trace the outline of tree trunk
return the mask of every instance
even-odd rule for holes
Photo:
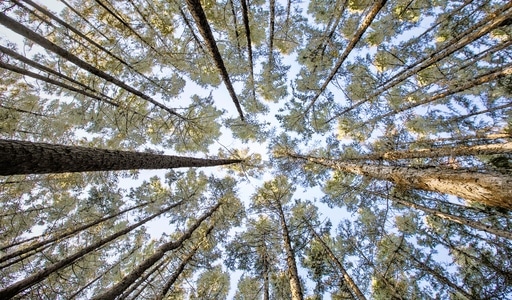
[[[40,271],[5,288],[0,291],[0,299],[9,299],[28,288],[44,280],[53,273],[70,265],[80,258],[93,251],[124,235],[157,217],[167,212],[181,204],[183,202],[181,201],[163,209],[152,215],[128,227],[97,242],[86,247],[72,255],[65,258],[45,268]]]
[[[166,111],[170,114],[175,116],[183,120],[187,119],[175,111],[138,90],[126,84],[125,83],[88,63],[61,47],[51,42],[42,36],[2,13],[0,13],[0,24],[34,42],[44,48],[59,55],[60,56],[81,68],[116,85],[121,88],[141,98]]]
[[[146,259],[120,281],[108,290],[100,294],[93,297],[92,300],[97,300],[114,299],[118,296],[144,273],[148,269],[163,257],[166,253],[179,247],[187,240],[190,238],[197,228],[217,210],[223,203],[219,202],[206,213],[202,216],[175,242],[171,241],[162,245],[155,250],[155,253]]]
[[[223,165],[242,162],[241,160],[219,159],[206,159],[136,152],[113,150],[75,146],[67,146],[43,143],[35,143],[23,141],[5,140],[0,139],[0,175],[31,174],[54,173],[121,170],[140,169],[165,169],[185,167],[203,167]]]
[[[374,153],[352,158],[347,158],[347,160],[396,160],[403,159],[426,158],[448,157],[451,156],[455,157],[462,156],[474,156],[507,153],[512,153],[512,142],[507,142],[501,143],[479,145],[465,146],[464,145],[453,147],[426,148],[401,151],[391,151]]]
[[[370,177],[376,179],[389,181],[403,187],[454,195],[461,198],[490,206],[501,207],[512,211],[512,177],[507,175],[494,172],[482,173],[458,169],[425,168],[399,167],[358,163],[350,163],[338,160],[327,159],[309,156],[304,156],[288,153],[289,157],[322,165],[341,171]]]
[[[512,11],[506,11],[512,7],[512,3],[508,3],[503,6],[490,13],[482,20],[457,36],[452,39],[450,43],[446,43],[439,49],[430,55],[426,56],[395,75],[384,83],[383,83],[379,89],[367,97],[345,109],[329,120],[329,121],[346,113],[347,113],[381,94],[393,87],[407,78],[436,63],[445,58],[474,41],[477,40],[494,29],[499,27],[502,23],[504,21],[508,19],[512,13]]]
[[[355,297],[360,300],[366,300],[366,298],[352,278],[334,254],[330,248],[322,239],[311,225],[308,220],[304,220],[304,221],[311,232],[320,243],[325,250],[326,250],[329,257],[335,264],[343,275],[343,279],[352,292]]]
[[[362,21],[361,24],[341,55],[332,71],[322,85],[309,104],[304,110],[303,114],[305,115],[312,107],[316,101],[323,93],[327,88],[330,82],[333,80],[341,66],[352,51],[360,40],[363,35],[371,24],[378,13],[383,7],[387,0],[378,0],[373,6],[365,17]]]
[[[284,245],[288,270],[292,300],[303,300],[303,295],[299,277],[295,258],[295,254],[293,250],[287,224],[286,225],[286,221],[285,216],[280,203],[277,203],[277,207],[281,225]]]
[[[180,264],[176,269],[171,275],[162,288],[160,293],[155,297],[155,300],[162,300],[169,291],[181,274],[185,268],[190,262],[200,247],[201,243],[197,242],[186,257],[182,260]],[[205,237],[210,234],[214,227],[211,225],[205,233]]]
[[[453,222],[471,227],[475,229],[479,230],[499,236],[507,239],[512,240],[512,232],[503,230],[496,229],[489,225],[484,224],[479,222],[467,219],[463,217],[456,216],[451,214],[442,212],[438,210],[429,208],[424,206],[400,199],[396,197],[389,197],[392,201],[408,207],[417,209],[427,213]]]
[[[250,69],[249,72],[251,88],[251,92],[254,99],[256,101],[255,87],[254,72],[253,57],[251,37],[250,31],[248,11],[248,7],[247,0],[241,0],[243,21],[246,35],[249,66]]]
[[[83,225],[78,227],[74,228],[70,231],[69,230],[61,234],[45,240],[38,242],[19,250],[13,252],[1,257],[0,259],[0,263],[4,262],[14,257],[20,256],[31,251],[33,251],[46,245],[52,243],[56,241],[60,241],[67,237],[75,234],[105,221],[112,219],[120,215],[130,211],[147,205],[149,203],[144,203],[142,204],[128,208],[117,213]],[[6,265],[2,265],[1,268],[4,268],[11,264]],[[29,256],[25,256],[25,258]]]
[[[242,121],[244,121],[244,117],[242,109],[233,87],[227,71],[218,48],[205,14],[201,5],[200,0],[186,0],[186,3],[189,10],[196,23],[199,30],[206,44],[208,50],[212,56],[215,64],[219,71],[221,76],[232,99],[236,107],[240,117]]]

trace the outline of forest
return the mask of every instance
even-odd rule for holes
[[[512,299],[512,2],[499,0],[102,0],[2,0],[0,10],[0,299],[234,299],[239,300],[404,299]]]

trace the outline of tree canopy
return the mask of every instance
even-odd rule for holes
[[[512,299],[512,2],[493,0],[310,0],[220,0],[154,0],[6,0],[0,2],[0,299],[293,299]]]

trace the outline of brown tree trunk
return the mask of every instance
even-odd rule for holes
[[[303,300],[303,294],[298,273],[297,266],[295,258],[295,254],[292,247],[288,228],[283,210],[281,204],[277,203],[277,207],[278,213],[280,220],[282,232],[288,270],[292,300]]]
[[[376,165],[360,163],[351,163],[339,160],[327,159],[309,156],[304,156],[288,153],[289,157],[322,165],[345,172],[366,176],[376,179],[389,181],[403,187],[454,195],[461,198],[490,206],[500,207],[511,210],[512,208],[512,177],[507,175],[494,172],[482,173],[459,169],[398,167],[381,165]]]
[[[121,170],[140,169],[165,169],[185,167],[203,167],[224,165],[241,162],[241,160],[219,159],[206,159],[136,152],[113,150],[75,146],[67,146],[43,143],[35,143],[23,141],[4,140],[0,139],[0,175],[31,174],[54,173]]]
[[[165,284],[162,288],[160,293],[155,297],[155,300],[162,300],[169,291],[181,274],[185,268],[192,260],[198,249],[200,248],[201,242],[197,242],[191,250],[188,255],[184,258],[176,269],[171,275],[168,279]],[[211,225],[207,230],[205,234],[205,237],[209,235],[214,228],[215,227]]]
[[[56,241],[61,241],[61,240],[91,227],[108,220],[130,211],[147,205],[149,203],[145,203],[128,208],[117,213],[94,221],[72,229],[71,231],[67,231],[61,234],[45,240],[39,242],[33,243],[31,245],[19,250],[15,251],[4,256],[0,257],[0,263],[4,262],[10,259],[38,249],[48,244],[52,243]],[[7,265],[2,265],[1,268],[6,268],[9,264]],[[25,258],[29,256],[24,256]]]
[[[242,121],[244,121],[244,117],[242,109],[233,87],[227,71],[213,35],[207,19],[200,2],[200,0],[186,0],[186,3],[189,10],[196,23],[199,30],[206,44],[208,50],[212,56],[215,64],[219,71],[221,76],[232,99],[236,107],[240,117]]]
[[[0,24],[34,42],[44,48],[59,55],[60,56],[81,68],[116,85],[121,88],[141,98],[166,111],[170,114],[175,116],[183,120],[187,119],[175,111],[140,91],[128,85],[123,82],[88,63],[82,60],[68,51],[51,42],[42,36],[2,13],[0,13]]]
[[[402,200],[396,197],[389,197],[392,201],[408,207],[417,209],[432,215],[460,224],[464,225],[496,235],[507,239],[512,240],[512,232],[503,230],[496,229],[489,225],[484,224],[476,221],[465,219],[467,218],[457,216],[447,213],[442,212],[438,210],[433,209],[417,204],[408,201]]]
[[[391,151],[375,153],[347,159],[348,160],[396,160],[403,159],[426,158],[447,157],[452,156],[456,157],[461,156],[474,156],[507,153],[512,153],[512,142],[506,142],[504,143],[500,143],[479,145],[465,146],[464,145],[453,147],[426,148],[401,151]]]
[[[154,254],[146,259],[120,281],[107,291],[93,297],[92,300],[97,300],[114,299],[122,293],[127,288],[132,284],[148,269],[161,259],[166,253],[179,247],[187,240],[190,238],[197,228],[217,210],[223,203],[219,202],[206,213],[197,220],[177,241],[171,241],[164,244],[157,248]]]
[[[322,239],[311,225],[308,220],[303,220],[306,224],[310,231],[320,243],[324,249],[327,253],[329,257],[335,264],[343,275],[343,279],[352,292],[355,298],[362,300],[366,300],[366,298],[352,278],[334,254],[330,248]]]
[[[248,55],[249,65],[250,70],[249,71],[250,80],[251,88],[251,92],[254,99],[256,101],[255,87],[254,72],[253,57],[251,37],[250,28],[249,24],[248,7],[247,0],[241,0],[243,21],[246,35]]]
[[[74,254],[67,257],[55,263],[28,277],[0,290],[0,299],[9,299],[28,288],[44,280],[53,273],[70,265],[77,260],[101,247],[139,227],[151,220],[163,214],[180,205],[182,201],[176,203],[158,211],[158,212],[124,229],[82,249]]]

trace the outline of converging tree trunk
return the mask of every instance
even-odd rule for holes
[[[511,210],[512,208],[512,177],[508,175],[495,172],[489,172],[483,173],[460,169],[453,169],[430,167],[422,168],[390,166],[360,163],[352,163],[340,160],[336,160],[310,156],[304,156],[292,153],[287,153],[290,158],[311,162],[335,169],[341,171],[370,177],[376,179],[389,181],[403,187],[435,192],[453,195],[467,200],[481,203],[490,206],[500,207]]]
[[[0,299],[10,299],[19,293],[44,280],[53,273],[70,265],[84,256],[107,244],[137,228],[155,218],[163,214],[180,205],[181,201],[160,210],[154,214],[118,232],[100,240],[97,242],[85,247],[79,251],[33,274],[15,283],[0,290]]]
[[[243,160],[221,159],[206,159],[126,151],[100,149],[77,146],[70,146],[9,140],[0,140],[0,175],[31,174],[77,172],[146,169],[165,169],[185,167],[202,167],[215,166],[238,163]]]
[[[339,270],[342,273],[343,279],[347,285],[350,289],[354,296],[354,298],[361,300],[366,300],[366,298],[359,288],[350,275],[337,258],[334,254],[330,248],[323,240],[309,222],[308,220],[304,220],[304,221],[308,228],[314,236],[320,243],[324,249],[327,253],[329,257]]]
[[[219,202],[206,213],[197,220],[178,240],[168,242],[160,246],[155,252],[155,253],[146,259],[129,274],[124,277],[120,282],[116,283],[113,287],[101,294],[94,296],[92,300],[114,299],[132,284],[148,269],[161,259],[166,253],[179,247],[187,240],[190,238],[197,228],[217,210],[223,203]]]

